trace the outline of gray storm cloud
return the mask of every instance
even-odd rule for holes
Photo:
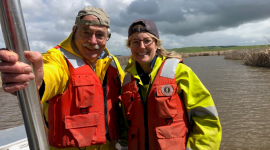
[[[223,30],[227,28],[238,27],[238,26],[246,23],[260,21],[265,19],[270,18],[270,0],[260,0],[256,1],[252,0],[225,0],[191,0],[187,1],[181,0],[171,0],[167,1],[163,0],[137,0],[130,3],[130,5],[120,12],[119,15],[112,15],[111,19],[113,24],[112,25],[116,32],[126,35],[125,30],[120,28],[127,29],[130,24],[135,20],[140,18],[151,19],[156,23],[159,30],[161,32],[164,34],[172,34],[177,35],[186,36],[198,33],[213,31]]]
[[[31,49],[43,52],[58,44],[67,37],[72,31],[76,16],[79,10],[86,6],[95,6],[104,9],[110,16],[112,36],[107,44],[111,52],[121,54],[125,53],[130,50],[124,46],[126,41],[129,26],[134,20],[142,18],[154,20],[160,32],[161,38],[163,41],[163,47],[168,48],[209,45],[244,45],[267,44],[266,38],[270,33],[270,28],[268,22],[270,19],[270,0],[90,0],[59,0],[55,1],[47,0],[21,0],[26,27]],[[2,39],[0,47],[5,47]]]

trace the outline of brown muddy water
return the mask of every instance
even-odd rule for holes
[[[225,60],[223,56],[201,56],[199,57],[184,58],[184,63],[190,67],[197,75],[206,87],[211,93],[218,111],[222,127],[222,140],[220,150],[270,150],[270,68],[262,68],[245,66],[241,61],[229,60]],[[23,124],[22,117],[19,110],[18,103],[15,97],[0,91],[0,130],[18,126]]]

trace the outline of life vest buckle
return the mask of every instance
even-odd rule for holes
[[[173,123],[173,118],[167,118],[165,119],[167,124],[170,125]]]
[[[80,108],[81,113],[84,114],[88,113],[88,109],[86,108]]]

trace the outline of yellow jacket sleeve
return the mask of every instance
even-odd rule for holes
[[[179,63],[177,67],[176,76],[175,74],[177,84],[179,89],[178,93],[183,95],[183,97],[187,112],[189,121],[191,124],[191,128],[188,139],[187,144],[187,150],[218,150],[220,145],[222,133],[221,125],[219,119],[217,111],[210,93],[209,92],[202,83],[193,71],[187,66],[185,64]]]
[[[48,100],[52,98],[54,96],[62,93],[66,90],[69,78],[69,73],[70,75],[68,68],[67,63],[64,57],[60,51],[56,49],[52,48],[45,54],[43,54],[43,58],[44,66],[43,64],[44,70],[44,78],[43,78],[45,85],[45,90],[42,99],[41,103],[43,103]]]

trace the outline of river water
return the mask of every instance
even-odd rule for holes
[[[222,127],[222,140],[220,149],[225,150],[270,150],[270,91],[270,69],[246,66],[241,61],[229,60],[225,60],[223,56],[201,56],[199,57],[191,57],[187,59],[184,59],[184,63],[191,67],[212,95],[217,108]]]
[[[246,66],[241,61],[229,60],[225,60],[223,56],[201,56],[199,57],[184,58],[184,63],[192,69],[211,93],[217,108],[223,131],[222,134],[221,150],[270,150],[270,73],[270,69]],[[16,97],[12,96],[3,92],[0,92],[0,130],[18,126],[23,124],[22,117],[20,113]]]

